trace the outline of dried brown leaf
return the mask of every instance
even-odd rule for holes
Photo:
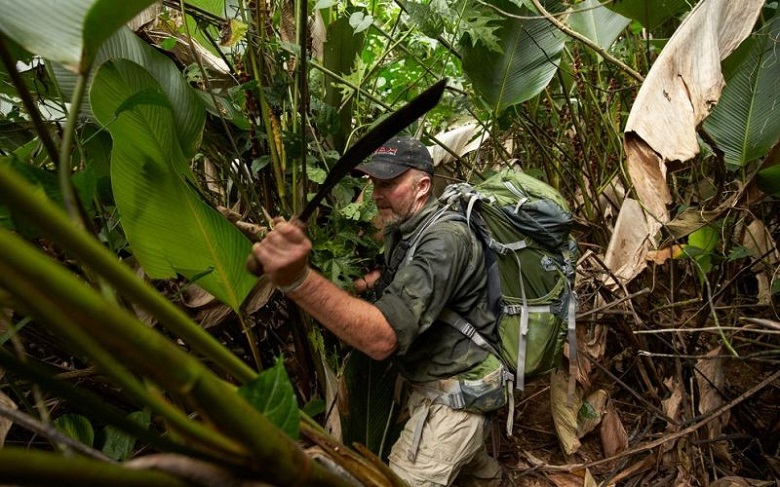
[[[652,250],[647,252],[646,259],[653,262],[658,265],[663,265],[667,260],[679,258],[683,255],[683,245],[673,245],[659,250]]]
[[[628,448],[628,436],[625,429],[612,401],[609,401],[606,408],[606,411],[602,420],[600,432],[601,436],[602,446],[607,457],[613,456],[623,451]]]
[[[669,397],[661,401],[664,413],[670,418],[675,419],[679,418],[681,404],[684,397],[685,392],[683,387],[680,383],[675,381],[670,376],[664,383],[671,392]]]
[[[438,144],[429,149],[435,166],[442,164],[446,164],[455,160],[453,153],[460,157],[478,149],[481,145],[489,136],[481,125],[475,122],[474,122],[441,132],[435,135],[435,139],[448,149],[446,150]]]
[[[553,483],[557,487],[584,487],[584,479],[580,476],[576,475],[572,473],[555,473],[551,474],[546,474],[547,479]]]
[[[648,225],[642,208],[636,200],[628,198],[623,203],[616,222],[614,231],[609,243],[604,259],[604,263],[614,276],[624,284],[630,281],[646,268],[645,255],[648,249],[648,236],[654,234]],[[601,279],[609,289],[616,290],[619,286],[610,276],[606,275]]]
[[[568,372],[562,369],[558,369],[551,374],[551,382],[550,399],[553,419],[557,435],[562,448],[567,455],[571,455],[579,449],[581,444],[578,438],[578,413],[582,403],[582,389],[578,386],[569,406],[568,401]]]
[[[641,201],[650,214],[659,222],[664,223],[669,220],[666,206],[671,200],[665,180],[667,161],[688,161],[700,151],[696,133],[697,127],[707,116],[715,103],[719,100],[724,83],[720,62],[734,50],[750,33],[763,5],[763,0],[744,0],[740,3],[726,0],[710,0],[698,3],[677,29],[653,65],[638,93],[626,124],[626,151],[630,176]]]
[[[772,297],[770,285],[773,275],[778,269],[778,264],[780,264],[780,254],[772,236],[761,220],[755,220],[748,225],[743,241],[743,246],[756,258],[761,257],[761,260],[751,268],[756,274],[758,287],[757,296],[757,304],[762,305],[770,305]]]
[[[600,423],[605,412],[606,405],[609,397],[607,392],[603,389],[599,389],[588,395],[579,411],[578,418],[579,422],[578,427],[578,437],[581,438],[595,429]]]
[[[704,358],[697,361],[695,369],[696,383],[699,393],[698,411],[702,414],[714,411],[721,407],[725,402],[721,392],[725,384],[725,377],[723,369],[723,360],[719,358]],[[706,425],[708,439],[714,439],[720,437],[724,426],[729,422],[730,412],[726,411]],[[710,443],[711,450],[720,458],[727,461],[732,460],[724,442]],[[722,352],[722,346],[719,346],[707,353],[707,357],[718,357]]]
[[[216,302],[216,298],[204,289],[194,284],[191,284],[184,289],[182,293],[182,302],[186,307],[193,308],[201,308]]]
[[[14,422],[4,416],[0,416],[0,448],[3,446],[8,432],[13,424]],[[17,406],[7,395],[0,391],[0,404],[3,408],[8,409],[16,410]]]

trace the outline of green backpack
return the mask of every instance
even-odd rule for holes
[[[572,216],[562,195],[549,185],[522,172],[506,168],[473,187],[465,182],[446,186],[440,198],[444,206],[434,214],[413,239],[406,257],[413,255],[417,242],[426,229],[440,221],[451,220],[466,221],[483,242],[488,273],[488,300],[497,319],[498,343],[480,335],[471,324],[452,310],[446,309],[438,318],[469,336],[474,342],[498,356],[514,375],[515,388],[522,390],[526,379],[547,373],[560,365],[563,355],[562,350],[568,334],[571,365],[576,363],[575,323],[576,297],[573,291],[577,245],[570,235]]]

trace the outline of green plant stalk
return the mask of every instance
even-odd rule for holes
[[[59,149],[59,165],[58,170],[59,182],[66,210],[72,221],[80,228],[84,228],[85,225],[82,219],[79,209],[79,205],[70,179],[72,167],[70,154],[81,104],[87,87],[87,77],[84,73],[79,73],[71,100],[71,108],[68,114],[65,127],[63,133],[63,139]]]
[[[308,0],[300,0],[295,3],[295,12],[297,36],[299,51],[296,89],[293,100],[293,106],[297,108],[299,118],[297,128],[300,139],[300,155],[299,164],[293,164],[292,187],[293,203],[292,210],[294,214],[298,214],[300,210],[299,206],[298,167],[300,167],[301,176],[300,176],[302,188],[307,188],[307,170],[306,166],[307,144],[306,130],[307,122],[308,90],[308,57],[307,53],[308,23]],[[305,199],[305,192],[302,197]]]
[[[122,294],[148,311],[170,330],[237,380],[243,383],[252,380],[257,374],[237,357],[217,341],[214,337],[191,321],[185,313],[136,276],[129,268],[117,261],[116,256],[85,232],[74,227],[65,215],[54,205],[42,200],[28,183],[9,167],[0,167],[0,199],[27,221],[53,240],[95,272],[100,274]]]
[[[0,449],[0,477],[5,483],[27,485],[56,485],[62,487],[81,487],[87,485],[110,485],[114,487],[185,487],[193,485],[161,471],[146,469],[129,469],[113,464],[77,456],[67,457],[52,453],[28,449],[8,447]]]
[[[139,371],[169,391],[192,401],[202,415],[230,437],[246,447],[257,465],[275,467],[261,471],[277,484],[312,485],[344,485],[342,481],[311,460],[291,439],[251,405],[237,394],[235,388],[219,379],[205,366],[170,342],[158,332],[141,323],[124,310],[102,298],[100,294],[61,266],[20,238],[5,230],[0,231],[0,283],[62,333],[69,337],[99,364],[117,360]],[[193,421],[189,421],[185,434],[207,434],[206,445],[240,454],[233,442],[214,431],[207,430]]]
[[[733,347],[725,332],[721,326],[713,300],[713,296],[712,289],[706,274],[699,262],[693,255],[689,254],[686,247],[683,247],[683,251],[690,261],[697,269],[706,292],[706,300],[713,320],[723,343],[727,350],[735,357],[739,357],[738,352]]]
[[[261,77],[264,67],[263,61],[262,44],[265,38],[265,20],[263,16],[264,9],[258,5],[254,5],[258,15],[255,21],[255,27],[258,33],[257,38],[260,44],[256,54],[255,49],[248,49],[247,52],[252,68],[252,75],[257,83],[258,88],[257,95],[260,102],[260,106],[261,116],[266,134],[276,186],[277,193],[281,202],[284,206],[286,191],[284,180],[283,168],[284,163],[276,145],[276,139],[270,116],[270,109],[263,91],[263,85]],[[251,21],[246,23],[251,26]]]
[[[181,434],[212,449],[232,455],[245,453],[243,449],[233,441],[208,428],[190,420],[187,416],[163,399],[150,392],[118,361],[120,356],[135,355],[136,362],[146,357],[147,368],[160,367],[160,376],[174,376],[168,381],[181,389],[175,382],[185,382],[189,377],[177,378],[176,373],[186,374],[186,370],[174,369],[154,352],[158,348],[151,338],[146,345],[121,337],[112,329],[120,322],[126,323],[134,319],[120,308],[103,299],[100,295],[56,263],[7,230],[0,230],[0,283],[17,297],[35,315],[41,318],[81,353],[89,357],[129,395],[169,421],[172,427]],[[165,340],[150,329],[158,340]],[[136,327],[141,328],[146,326],[136,321]],[[106,348],[106,341],[112,341],[111,345]],[[125,349],[123,354],[116,349]]]

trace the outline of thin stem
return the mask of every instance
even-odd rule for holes
[[[644,81],[644,77],[632,68],[613,56],[592,41],[586,37],[571,29],[548,12],[538,0],[531,0],[534,5],[542,16],[558,28],[563,33],[581,42],[593,50],[607,61],[617,66],[628,74],[633,78],[640,83]],[[513,17],[510,13],[502,12],[502,14]],[[492,8],[497,9],[481,1],[479,2]]]
[[[81,213],[79,210],[79,203],[77,199],[70,179],[72,168],[70,153],[74,138],[80,108],[87,85],[87,76],[81,73],[79,73],[71,100],[70,110],[68,114],[59,153],[59,165],[58,170],[60,189],[62,193],[65,207],[68,214],[74,224],[83,229],[85,224],[81,217]]]

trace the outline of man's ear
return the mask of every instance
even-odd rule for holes
[[[418,183],[418,196],[425,196],[431,193],[432,189],[432,178],[429,176],[419,178]]]

